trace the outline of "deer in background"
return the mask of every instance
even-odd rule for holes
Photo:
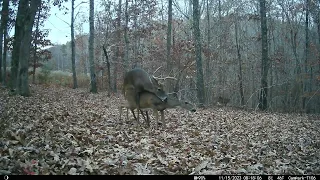
[[[225,98],[220,96],[217,98],[217,102],[220,107],[222,105],[225,106],[230,102],[230,99],[229,98]]]
[[[165,109],[172,108],[179,106],[192,112],[196,111],[193,105],[187,102],[183,102],[178,100],[178,99],[171,97],[167,97],[167,101],[163,101],[154,94],[149,92],[142,92],[140,95],[140,108],[138,111],[138,115],[140,111],[144,118],[148,126],[150,126],[149,116],[146,110],[146,117],[144,117],[142,109],[152,108],[150,109],[152,109],[156,119],[156,123],[158,126],[158,121],[159,117],[158,112],[159,110],[161,114],[161,117],[162,125],[165,126],[164,111]],[[138,107],[134,100],[135,94],[134,87],[132,86],[126,86],[124,94],[125,94],[125,99],[128,101],[119,106],[120,114],[120,120],[121,118],[122,112],[122,108],[127,108],[127,120],[128,118],[128,109],[130,109],[133,114],[134,118],[138,121],[134,113],[134,110]]]
[[[166,101],[167,99],[167,95],[163,89],[163,88],[162,84],[159,84],[158,80],[153,76],[151,76],[145,71],[142,69],[136,68],[126,72],[126,73],[124,77],[123,90],[122,92],[125,97],[128,97],[124,94],[126,89],[131,89],[130,93],[130,99],[131,103],[135,103],[136,107],[138,111],[137,117],[137,121],[139,121],[140,101],[140,96],[142,92],[149,92],[155,95],[162,102]]]

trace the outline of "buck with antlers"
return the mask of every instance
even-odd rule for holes
[[[132,93],[130,98],[134,98],[134,102],[137,106],[138,113],[137,118],[138,122],[139,121],[140,101],[140,94],[143,92],[148,92],[152,93],[157,97],[163,102],[167,100],[167,95],[163,89],[163,87],[154,76],[151,76],[145,71],[142,69],[136,68],[127,72],[124,77],[123,89],[122,93],[126,97],[125,93],[125,89],[131,88],[132,89]]]
[[[178,99],[171,97],[167,97],[167,101],[163,101],[154,94],[146,91],[145,91],[140,94],[139,108],[138,113],[139,115],[139,111],[140,111],[142,115],[148,126],[150,125],[149,117],[147,111],[146,112],[146,118],[143,114],[142,108],[143,109],[149,108],[153,109],[153,112],[156,118],[156,124],[158,124],[159,114],[158,116],[158,111],[160,111],[162,124],[163,125],[165,126],[164,115],[164,110],[169,108],[173,108],[179,106],[192,112],[196,111],[193,105],[187,102],[183,102],[178,100]],[[135,94],[134,87],[132,86],[126,86],[124,94],[127,101],[127,102],[123,103],[119,108],[120,112],[120,118],[121,120],[122,112],[122,108],[127,108],[127,120],[128,118],[128,109],[130,109],[133,114],[134,117],[137,121],[134,111],[138,107],[135,101]]]

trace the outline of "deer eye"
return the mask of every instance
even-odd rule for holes
[[[161,89],[159,88],[156,90],[161,91]]]
[[[185,104],[190,104],[187,102],[185,102]]]

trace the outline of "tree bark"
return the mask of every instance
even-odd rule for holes
[[[217,50],[219,53],[219,57],[218,55],[217,60],[218,62],[216,66],[218,66],[218,83],[216,83],[222,85],[222,80],[224,75],[220,72],[223,71],[223,67],[224,68],[221,62],[223,58],[222,55],[223,53],[224,55],[224,49],[222,47],[222,28],[223,30],[222,24],[223,26],[222,19],[222,13],[221,0],[218,0],[218,26],[217,30],[218,30],[217,34],[218,46]],[[224,90],[222,89],[224,89],[223,84],[222,86],[218,86],[218,90],[217,94],[223,94]]]
[[[167,72],[170,72],[171,64],[170,60],[171,46],[171,37],[172,33],[171,35],[172,29],[172,0],[169,0],[168,9],[168,13],[167,30]]]
[[[37,60],[38,60],[37,53],[37,47],[38,41],[37,43],[37,38],[39,34],[39,26],[40,18],[41,8],[39,8],[38,11],[38,13],[36,25],[36,31],[35,35],[34,39],[35,38],[34,42],[35,42],[34,44],[33,65],[32,83],[34,84],[35,82],[35,75]]]
[[[103,47],[104,54],[106,58],[107,68],[108,82],[108,96],[110,96],[111,86],[111,77],[110,68],[110,64],[107,52],[104,46]]]
[[[121,38],[121,10],[122,0],[119,0],[118,3],[117,20],[117,37],[118,41],[116,49],[115,57],[115,61],[113,71],[114,69],[113,75],[114,79],[113,84],[113,91],[116,92],[117,92],[117,79],[118,69],[118,65],[120,61],[120,54]]]
[[[2,82],[2,85],[5,86],[6,72],[6,56],[7,48],[6,44],[7,40],[7,28],[9,9],[9,0],[4,0],[2,4],[1,18],[0,33],[0,82]],[[2,43],[3,42],[4,39],[4,48]],[[3,69],[2,71],[2,67],[3,65]],[[3,48],[3,53],[2,51]]]
[[[166,51],[167,49],[166,60],[166,66],[167,64],[166,71],[167,75],[169,75],[172,69],[171,56],[171,48],[172,30],[172,0],[169,0],[168,5],[168,13],[167,30],[167,44]],[[167,92],[171,92],[173,88],[173,83],[172,85],[171,81],[166,81],[166,86]]]
[[[2,63],[3,70],[2,75],[3,73],[2,78],[2,86],[5,87],[6,87],[7,83],[7,67],[6,62],[7,58],[8,42],[9,36],[8,38],[7,31],[7,24],[4,30],[4,44],[3,48]]]
[[[214,95],[213,91],[211,91],[210,81],[212,78],[210,71],[211,53],[211,48],[210,44],[211,36],[210,15],[209,0],[206,0],[206,7],[207,25],[207,47],[208,55],[206,61],[205,74],[206,78],[206,84],[208,88],[206,90],[206,95],[207,103],[211,102],[210,101],[209,98],[212,97],[214,97]]]
[[[199,12],[199,0],[193,0],[193,26],[194,32],[195,52],[196,58],[197,74],[197,96],[199,101],[199,105],[200,107],[203,106],[204,102],[204,90],[203,71],[202,65],[201,50],[201,42],[200,37],[201,37],[199,25],[199,21],[200,17]]]
[[[320,4],[320,0],[317,1],[309,1],[309,11],[311,14],[314,20],[314,23],[318,24],[317,25],[318,42],[319,46],[320,44],[320,8],[317,6]],[[320,68],[320,63],[319,66]]]
[[[259,101],[259,109],[264,110],[266,110],[268,105],[267,103],[268,85],[267,81],[268,69],[268,53],[267,26],[266,11],[265,0],[260,0],[260,6],[261,26],[261,37],[262,35],[261,44],[262,51],[261,78],[261,87]]]
[[[2,60],[2,51],[3,45],[2,47],[3,37],[3,31],[1,27],[0,34],[0,82],[2,82],[3,81],[2,76],[3,75],[2,70],[2,63],[3,65]]]
[[[137,35],[134,36],[133,49],[133,61],[134,61],[132,65],[132,68],[136,68],[138,65],[138,57],[137,59],[138,53],[138,46],[137,48],[138,44],[137,42],[138,40]],[[136,13],[134,13],[133,18],[133,33],[136,33],[138,28],[138,14]],[[136,8],[137,4],[137,0],[134,0],[134,5]]]
[[[221,39],[222,31],[222,26],[221,28],[222,22],[222,13],[221,0],[218,0],[218,14],[219,22],[218,20],[219,24],[219,30],[218,34],[219,32],[218,36],[219,44],[219,48],[222,48],[222,37]]]
[[[239,85],[240,101],[240,105],[243,106],[244,106],[244,97],[243,84],[242,67],[242,62],[240,50],[241,48],[239,40],[238,25],[238,14],[235,18],[235,36],[236,42],[237,56],[239,67],[239,75],[238,73]]]
[[[308,30],[309,22],[309,0],[306,0],[306,11],[305,28],[305,54],[304,67],[305,75],[306,78],[303,79],[304,83],[304,94],[309,94],[307,93],[311,92],[310,85],[311,87],[311,80],[310,80],[312,75],[308,76],[309,74],[308,62],[309,54],[309,28]],[[306,97],[309,97],[309,95],[304,95],[303,100],[303,108],[305,109],[306,113],[310,113],[310,102],[308,102]]]
[[[28,7],[28,0],[20,0],[18,7],[18,10],[15,23],[15,32],[14,37],[12,54],[11,67],[11,73],[10,80],[9,84],[11,91],[15,91],[15,90],[17,87],[17,80],[19,64],[19,57],[20,49],[22,38],[24,34],[23,30],[24,22],[24,18],[25,20],[24,14],[26,14],[26,7]]]
[[[73,89],[79,88],[78,87],[77,78],[76,74],[75,59],[75,53],[76,55],[75,49],[75,45],[74,28],[74,1],[76,0],[71,0],[72,7],[71,8],[71,59],[72,65],[73,81]]]
[[[90,71],[91,85],[90,92],[95,93],[97,93],[97,87],[96,78],[94,62],[94,0],[90,0],[90,4],[89,21],[90,26],[89,33],[89,55]]]
[[[2,45],[4,35],[3,30],[4,26],[3,22],[4,12],[5,12],[4,10],[4,6],[2,6],[1,17],[0,33],[0,82],[2,82],[2,51],[3,45],[2,47],[3,43]]]
[[[18,74],[17,89],[19,94],[23,96],[28,96],[30,95],[28,79],[28,72],[30,55],[30,51],[32,35],[32,29],[34,22],[35,16],[38,8],[41,4],[41,0],[32,0],[30,3],[30,7],[28,4],[28,0],[20,0],[19,6],[22,1],[26,1],[27,6],[23,7],[25,11],[24,17],[23,28],[23,35],[21,39],[21,44],[19,54],[19,69]],[[21,17],[17,17],[17,19],[19,18]]]
[[[128,1],[130,0],[124,0],[126,1],[125,4],[125,21],[124,34],[125,46],[125,50],[124,67],[125,71],[128,71],[129,63],[129,47],[128,30],[129,15],[128,10]]]
[[[2,64],[1,61],[0,59],[0,69],[1,69],[1,63],[3,68],[2,75],[2,86],[6,87],[6,63],[8,44],[8,39],[7,34],[8,26],[9,8],[9,0],[3,0],[2,8],[1,25],[1,30],[0,35],[4,40],[3,49],[3,53],[0,53],[0,58],[1,60],[1,54],[2,56]],[[1,40],[0,42],[2,42],[2,38]],[[0,70],[0,74],[1,74],[1,70]],[[3,31],[3,34],[1,34],[2,33]]]

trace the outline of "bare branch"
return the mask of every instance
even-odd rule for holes
[[[205,8],[205,1],[203,1],[205,0],[201,1],[200,8],[200,18],[203,13]]]
[[[71,26],[69,23],[57,16],[57,13],[55,13],[55,16],[59,19],[65,23],[69,26]]]
[[[81,2],[77,5],[76,5],[74,9],[75,9],[82,4],[85,4],[89,2],[81,1],[83,2]],[[75,14],[74,21],[75,21],[79,13],[81,12],[80,9],[79,10],[76,15]]]
[[[177,1],[173,1],[173,3],[176,8],[185,18],[189,20],[189,16],[184,13],[176,2]]]
[[[88,2],[83,1],[81,2],[77,5],[76,4],[75,9],[80,5],[83,4],[87,4]]]

